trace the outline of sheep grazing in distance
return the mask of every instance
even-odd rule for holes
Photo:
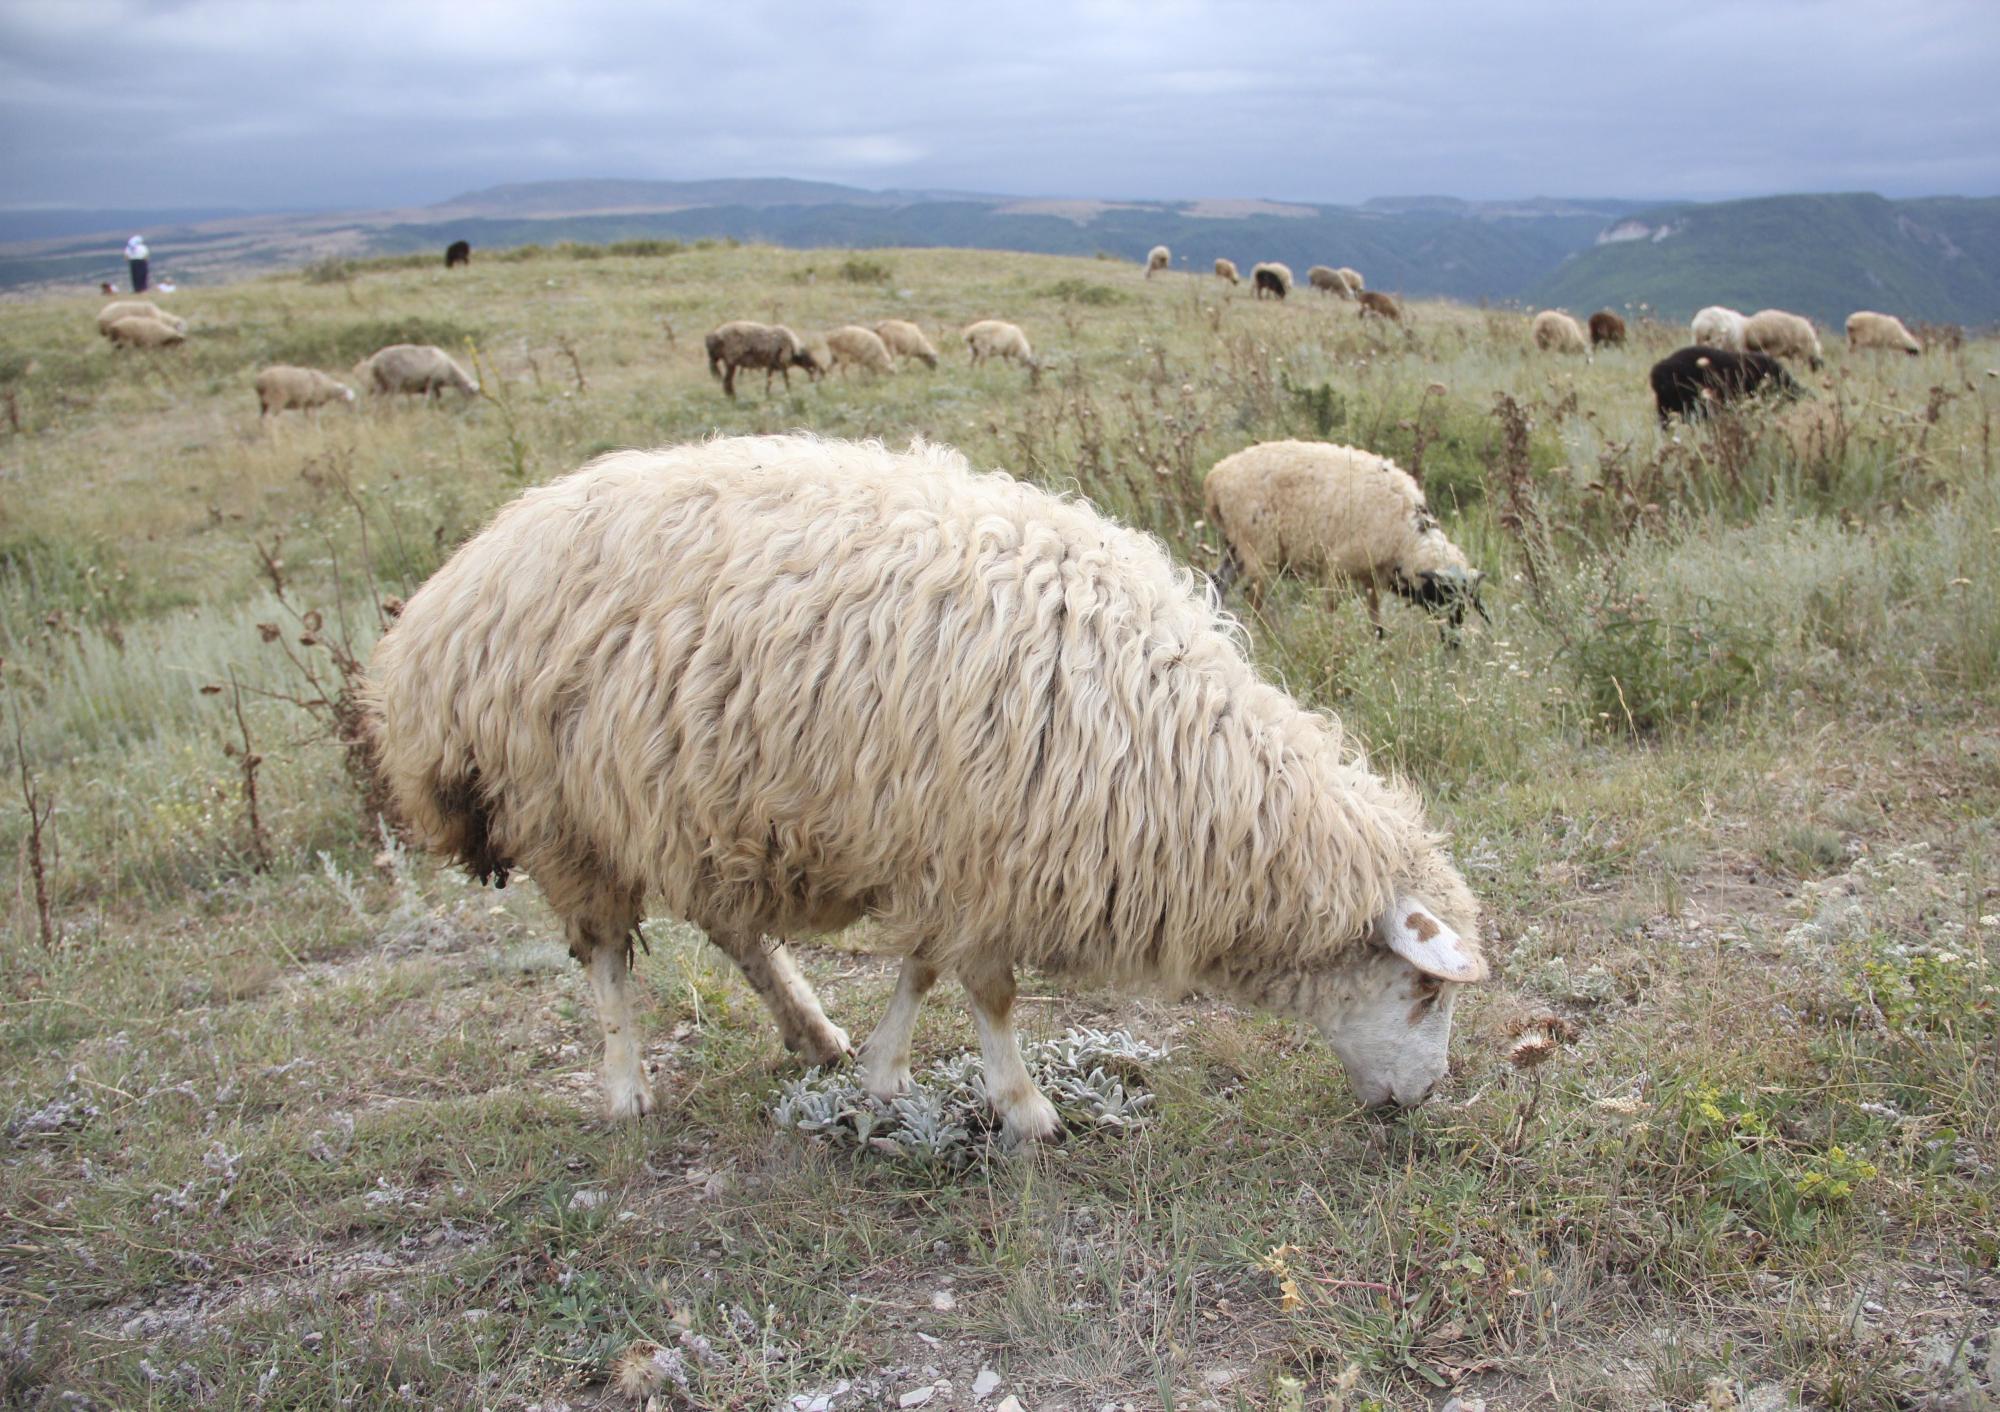
[[[878,374],[893,374],[894,366],[889,349],[884,340],[873,330],[857,325],[848,325],[829,330],[824,337],[830,354],[830,369],[837,368],[843,371],[850,366],[859,366]]]
[[[1694,345],[1679,350],[1656,363],[1648,373],[1660,424],[1664,427],[1674,415],[1687,420],[1706,417],[1712,406],[1724,405],[1747,397],[1768,386],[1786,397],[1800,396],[1804,391],[1776,359],[1762,353],[1747,353]]]
[[[397,344],[386,347],[358,362],[353,370],[353,377],[377,395],[420,394],[434,401],[448,388],[455,388],[469,398],[478,395],[481,389],[478,381],[444,350],[434,345]]]
[[[1240,279],[1237,267],[1232,260],[1225,258],[1217,258],[1214,263],[1214,272],[1216,276],[1225,280],[1233,286],[1239,283]]]
[[[445,267],[449,269],[461,266],[469,266],[470,256],[470,247],[468,241],[461,239],[449,243],[445,253]]]
[[[260,404],[260,418],[289,409],[313,410],[331,401],[355,402],[356,395],[353,389],[320,371],[287,365],[275,365],[258,372],[254,384]]]
[[[1268,294],[1280,300],[1284,300],[1294,286],[1292,272],[1288,266],[1278,262],[1259,262],[1252,270],[1253,290],[1256,297],[1261,298]]]
[[[1609,310],[1601,310],[1592,314],[1588,321],[1588,331],[1592,348],[1607,346],[1624,346],[1627,335],[1627,325],[1621,316]]]
[[[1034,371],[1037,367],[1030,344],[1025,334],[1017,325],[1001,320],[982,320],[969,325],[964,331],[973,364],[977,365],[989,358],[1011,359]]]
[[[1171,252],[1166,245],[1156,245],[1148,254],[1146,264],[1146,276],[1149,280],[1155,272],[1171,269]]]
[[[175,346],[185,342],[185,335],[182,329],[170,323],[144,315],[133,314],[114,321],[106,332],[114,347],[130,347],[152,349]]]
[[[1308,269],[1308,283],[1312,288],[1344,298],[1350,298],[1351,294],[1344,280],[1334,268],[1321,265],[1314,265]]]
[[[1896,316],[1869,311],[1857,311],[1846,319],[1845,330],[1850,350],[1876,349],[1901,351],[1913,356],[1923,353],[1922,344]]]
[[[1557,310],[1544,310],[1534,316],[1531,330],[1533,343],[1539,350],[1567,353],[1589,353],[1590,347],[1583,329],[1571,316]]]
[[[874,331],[892,354],[901,357],[919,359],[928,368],[934,369],[938,366],[939,356],[935,348],[918,325],[910,321],[891,319],[876,323]]]
[[[1376,776],[1334,718],[1302,706],[1257,675],[1232,624],[1158,541],[1029,483],[972,472],[956,451],[915,443],[907,453],[793,434],[610,454],[515,499],[417,591],[376,646],[368,670],[369,732],[396,809],[415,837],[484,878],[528,873],[562,920],[570,952],[586,969],[604,1033],[608,1109],[630,1119],[653,1109],[627,980],[640,920],[654,909],[700,926],[761,994],[787,1044],[809,1063],[835,1063],[849,1049],[784,944],[870,916],[869,945],[904,959],[894,999],[858,1055],[862,1082],[885,1097],[908,1089],[913,1029],[924,994],[942,976],[963,986],[980,1035],[988,1095],[1010,1140],[1053,1137],[1060,1122],[1024,1067],[1011,1020],[1018,966],[1072,985],[1211,992],[1315,1023],[1365,1103],[1418,1103],[1442,1077],[1457,987],[1484,979],[1475,901],[1410,789]]]
[[[735,399],[735,375],[740,368],[759,369],[766,371],[766,396],[770,395],[773,373],[781,375],[789,392],[789,371],[796,366],[814,377],[824,368],[795,332],[783,325],[769,325],[747,320],[735,320],[720,325],[705,337],[705,350],[711,375],[721,379],[726,396]]]
[[[1744,336],[1746,317],[1739,312],[1724,306],[1709,306],[1697,312],[1690,324],[1691,341],[1694,345],[1739,353],[1745,351]]]
[[[1256,444],[1216,463],[1204,482],[1205,509],[1225,541],[1216,586],[1225,594],[1240,573],[1254,605],[1261,605],[1264,590],[1274,575],[1289,569],[1311,576],[1331,588],[1337,582],[1358,586],[1366,595],[1370,620],[1381,634],[1380,591],[1384,586],[1408,601],[1445,614],[1455,630],[1469,605],[1484,616],[1479,593],[1484,576],[1474,569],[1428,511],[1423,492],[1411,476],[1388,459],[1358,448],[1316,442],[1280,441]]]
[[[1751,316],[1744,324],[1743,345],[1745,351],[1804,361],[1811,370],[1818,371],[1823,367],[1823,352],[1816,332],[1810,322],[1800,316],[1776,309],[1764,309]]]
[[[1359,317],[1373,315],[1399,322],[1404,318],[1402,308],[1392,296],[1375,291],[1361,290],[1356,297],[1360,307],[1357,312]]]
[[[100,336],[110,337],[111,326],[122,319],[130,317],[150,318],[185,334],[186,321],[163,310],[150,300],[136,299],[115,300],[103,307],[97,315],[97,325]]]
[[[1339,267],[1335,272],[1341,279],[1345,285],[1350,296],[1358,296],[1365,288],[1365,281],[1359,272],[1350,267]]]

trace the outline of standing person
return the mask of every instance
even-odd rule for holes
[[[148,251],[142,235],[136,234],[126,243],[125,254],[128,263],[132,293],[143,293],[148,288]]]

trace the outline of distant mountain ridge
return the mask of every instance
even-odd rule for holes
[[[1662,315],[1683,319],[1706,304],[1723,304],[1749,312],[1761,307],[1783,307],[1837,328],[1857,308],[1877,308],[1911,319],[1982,324],[2000,320],[2000,198],[1925,198],[1893,201],[1868,193],[1768,197],[1711,204],[1683,203],[1634,212],[1602,230],[1591,246],[1574,253],[1528,291],[1531,302],[1579,311],[1644,303]]]
[[[323,258],[431,250],[462,237],[477,249],[574,241],[730,238],[804,248],[952,246],[1139,260],[1157,242],[1172,247],[1177,268],[1204,273],[1215,258],[1285,261],[1300,275],[1317,263],[1355,265],[1374,287],[1409,295],[1562,307],[1580,315],[1597,308],[1646,309],[1677,321],[1708,303],[1789,308],[1835,327],[1857,307],[1876,307],[1914,319],[1983,324],[2000,321],[2000,198],[1887,199],[1871,194],[1787,195],[1717,203],[1662,203],[1619,198],[1539,197],[1489,202],[1426,194],[1374,198],[1355,207],[1276,200],[1143,200],[1031,197],[929,190],[875,190],[774,176],[681,182],[615,179],[514,183],[461,193],[435,205],[375,211],[232,215],[160,226],[131,211],[100,234],[86,235],[51,213],[0,213],[0,234],[24,243],[0,246],[0,286],[114,279],[123,271],[117,251],[129,229],[146,229],[158,268],[193,278]]]

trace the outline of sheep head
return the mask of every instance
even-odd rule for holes
[[[1459,987],[1485,980],[1489,968],[1476,943],[1444,920],[1442,909],[1415,892],[1398,894],[1393,905],[1375,921],[1369,941],[1353,959],[1313,987],[1311,1020],[1342,1064],[1360,1100],[1368,1106],[1412,1106],[1425,1100],[1445,1073],[1452,1016]]]

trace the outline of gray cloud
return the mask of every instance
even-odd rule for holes
[[[1789,190],[1876,189],[1891,195],[2000,192],[2000,112],[1985,87],[2000,55],[2000,10],[1981,0],[1761,0],[1695,5],[1424,3],[1335,7],[1289,0],[971,6],[752,0],[716,5],[347,0],[331,5],[212,0],[0,0],[0,189],[9,204],[335,206],[424,202],[495,182],[583,176],[694,177],[789,174],[869,185],[1105,196],[1258,196],[1346,202],[1376,194],[1722,196]]]

